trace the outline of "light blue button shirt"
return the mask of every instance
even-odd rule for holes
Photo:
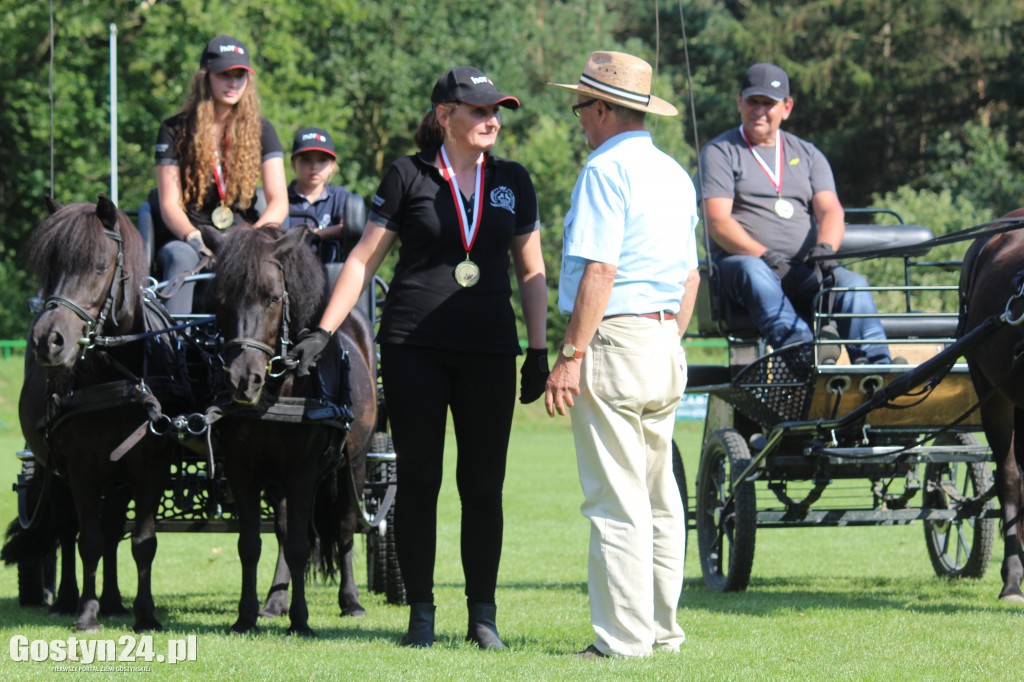
[[[566,316],[572,313],[581,278],[588,260],[615,265],[617,270],[611,297],[605,315],[633,314],[663,311],[678,313],[688,274],[698,266],[695,228],[698,221],[695,190],[690,177],[676,161],[655,147],[648,131],[637,131],[619,134],[609,139],[591,154],[574,187],[570,209],[564,221],[563,253],[559,287],[558,309]]]

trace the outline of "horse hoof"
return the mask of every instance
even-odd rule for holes
[[[134,624],[133,629],[135,633],[152,632],[154,631],[159,632],[163,630],[162,624],[155,619],[147,619],[138,621]]]
[[[313,638],[317,637],[317,633],[308,626],[304,626],[300,627],[296,626],[291,626],[287,632],[290,635],[297,635],[306,638]]]
[[[1002,595],[999,597],[999,601],[1005,604],[1020,605],[1024,605],[1024,595],[1017,593],[1012,593],[1010,594]]]
[[[259,616],[265,618],[275,618],[287,614],[289,609],[288,598],[287,592],[279,591],[271,594],[268,598],[264,606],[259,612]]]
[[[241,621],[237,621],[230,627],[230,632],[234,634],[242,634],[255,633],[259,631],[259,628],[254,624],[246,624]]]
[[[341,613],[341,617],[347,617],[360,618],[366,616],[366,610],[359,604],[342,608]]]
[[[101,630],[102,626],[96,618],[84,618],[76,620],[73,624],[74,629],[80,632],[97,632]]]

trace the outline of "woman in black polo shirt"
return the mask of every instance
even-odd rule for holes
[[[155,148],[155,158],[160,214],[169,233],[158,240],[157,264],[164,280],[196,268],[201,255],[210,255],[199,226],[212,226],[222,230],[243,222],[256,224],[282,223],[288,215],[288,200],[282,147],[273,125],[261,116],[255,76],[247,47],[239,39],[218,35],[206,45],[182,111],[162,123]],[[191,313],[193,284],[182,287],[166,304],[168,311],[175,313]],[[262,182],[268,206],[260,217],[255,210],[256,188]]]
[[[547,374],[546,333],[547,297],[536,196],[529,174],[520,164],[489,155],[501,126],[499,107],[518,108],[519,100],[498,91],[484,74],[472,67],[456,67],[438,80],[431,97],[432,106],[414,136],[421,153],[396,160],[386,174],[374,198],[365,232],[345,264],[318,329],[306,334],[291,353],[305,372],[341,323],[397,238],[400,243],[398,261],[379,329],[382,375],[397,458],[399,486],[395,523],[398,558],[411,608],[409,627],[403,646],[431,647],[434,637],[433,573],[436,545],[436,505],[442,478],[442,459],[447,411],[451,409],[458,449],[457,484],[462,505],[461,543],[469,616],[468,638],[483,648],[504,648],[495,625],[495,588],[500,557],[503,520],[501,497],[515,396],[515,357],[520,353],[509,284],[510,253],[518,283],[529,345],[522,371],[521,402],[531,402],[543,394]]]

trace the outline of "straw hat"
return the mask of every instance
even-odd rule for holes
[[[628,108],[663,116],[676,116],[679,112],[673,105],[651,94],[652,67],[645,61],[626,53],[598,51],[591,54],[578,84],[568,84],[548,83],[556,87],[584,93],[598,99]]]

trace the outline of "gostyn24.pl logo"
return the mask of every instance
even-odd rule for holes
[[[72,662],[87,665],[95,663],[119,663],[150,662],[175,664],[182,661],[197,661],[197,635],[189,635],[183,639],[169,639],[165,648],[160,652],[155,651],[152,635],[124,635],[116,639],[80,639],[72,636],[65,639],[45,640],[41,639],[31,640],[23,635],[14,635],[9,640],[10,659],[17,662]]]

